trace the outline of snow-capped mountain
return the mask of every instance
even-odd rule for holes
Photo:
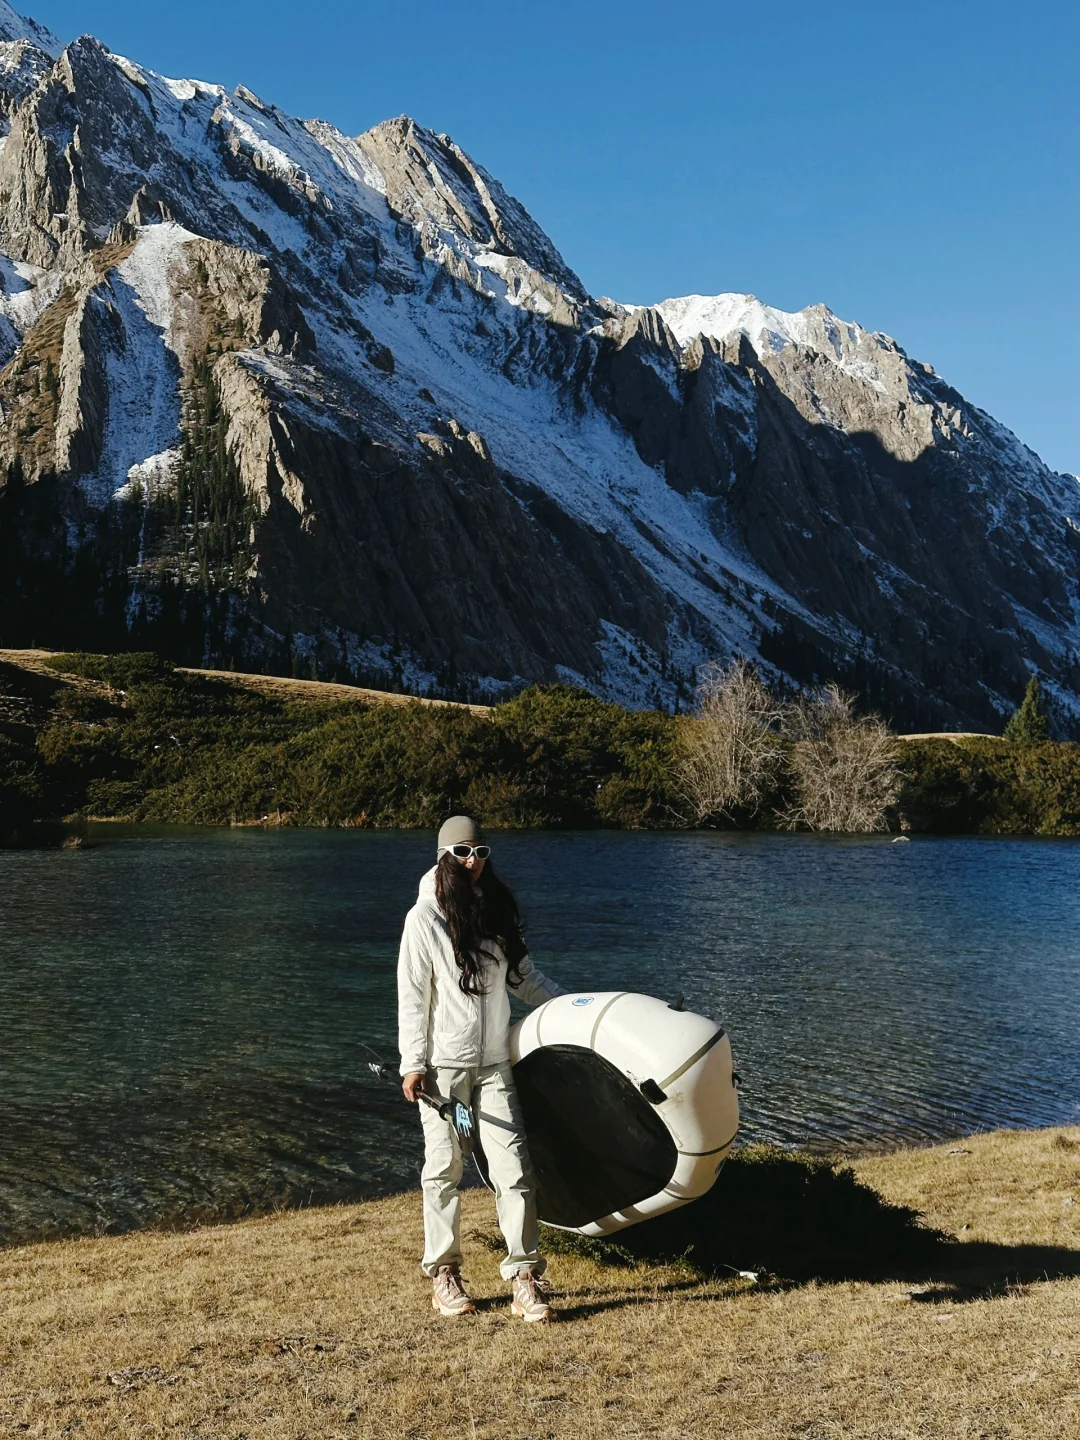
[[[686,699],[695,665],[739,650],[793,683],[835,676],[909,726],[994,725],[1035,670],[1045,679],[1064,726],[1080,715],[1080,484],[1057,473],[890,340],[814,306],[792,316],[740,295],[681,297],[645,309],[592,298],[524,208],[456,145],[402,117],[350,138],[323,121],[298,121],[246,90],[162,77],[84,37],[65,47],[0,1],[0,250],[0,643],[158,644],[179,654],[253,665],[301,656],[305,667],[493,693],[536,679],[568,678],[633,704]]]
[[[0,0],[0,42],[12,43],[29,42],[52,59],[57,58],[62,50],[62,44],[54,34],[35,20],[20,16],[4,0]]]

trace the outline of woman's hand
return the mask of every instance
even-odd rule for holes
[[[412,1072],[403,1077],[402,1089],[406,1099],[412,1103],[418,1103],[420,1095],[425,1089],[426,1072]]]

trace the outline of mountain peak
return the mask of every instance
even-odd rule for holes
[[[403,115],[380,123],[357,138],[357,143],[380,170],[385,183],[387,200],[394,211],[422,231],[443,232],[462,239],[475,248],[518,258],[581,304],[589,299],[583,285],[524,207],[447,135],[430,131],[408,116]]]
[[[694,294],[665,300],[652,307],[661,314],[679,343],[684,346],[700,335],[722,340],[738,332],[745,333],[758,350],[763,346],[775,350],[788,343],[807,344],[809,326],[815,320],[830,320],[846,328],[854,340],[856,332],[865,334],[861,327],[838,319],[828,307],[822,304],[811,305],[798,312],[786,312],[766,304],[750,293],[727,292],[709,296]]]
[[[62,43],[48,28],[31,18],[21,16],[4,0],[0,0],[0,42],[29,41],[47,53],[51,58],[56,59],[63,49]]]
[[[765,304],[754,295],[733,292],[707,296],[693,294],[663,301],[651,308],[662,317],[683,350],[700,337],[708,337],[721,342],[741,334],[745,336],[761,361],[787,350],[813,352],[879,390],[890,383],[882,371],[883,364],[892,372],[898,361],[906,361],[901,348],[887,335],[868,331],[855,322],[843,320],[824,303],[814,303],[797,312],[787,312]]]
[[[526,209],[454,140],[401,115],[352,140],[326,122],[294,118],[249,90],[166,78],[84,37],[67,46],[0,3],[0,320],[0,472],[4,541],[18,562],[0,568],[0,617],[6,643],[86,644],[85,614],[100,614],[100,641],[254,664],[322,666],[426,689],[474,684],[493,694],[535,679],[572,681],[637,704],[685,702],[702,661],[739,652],[795,685],[831,676],[918,728],[987,728],[1039,672],[1064,719],[1080,721],[1080,486],[1053,475],[1009,434],[892,343],[818,305],[787,313],[746,294],[680,296],[646,308],[593,300]],[[228,445],[227,464],[207,428],[216,413]],[[217,455],[196,477],[191,456]]]

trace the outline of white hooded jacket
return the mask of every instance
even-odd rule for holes
[[[509,1059],[510,1008],[507,987],[507,963],[500,946],[494,941],[485,942],[482,952],[484,965],[483,994],[476,996],[462,993],[447,922],[436,901],[434,866],[420,881],[418,899],[406,916],[398,961],[399,1044],[402,1075],[425,1071],[430,1067],[469,1068],[503,1063]],[[567,992],[536,969],[527,955],[520,964],[521,983],[510,988],[514,996],[532,1006]]]

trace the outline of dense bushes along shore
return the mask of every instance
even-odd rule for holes
[[[435,827],[451,810],[473,811],[493,827],[670,827],[692,823],[678,778],[688,722],[657,712],[632,712],[564,686],[534,687],[483,715],[458,707],[365,705],[357,701],[286,701],[230,681],[183,673],[150,655],[55,657],[55,677],[0,663],[0,834],[22,833],[32,823],[74,816],[125,817],[145,821],[209,824],[266,823],[324,826]],[[946,832],[1080,835],[1080,745],[932,740],[899,746],[899,787],[888,817],[890,827]],[[772,771],[770,787],[755,815],[735,818],[759,828],[790,827],[798,813],[791,788],[799,766]]]

